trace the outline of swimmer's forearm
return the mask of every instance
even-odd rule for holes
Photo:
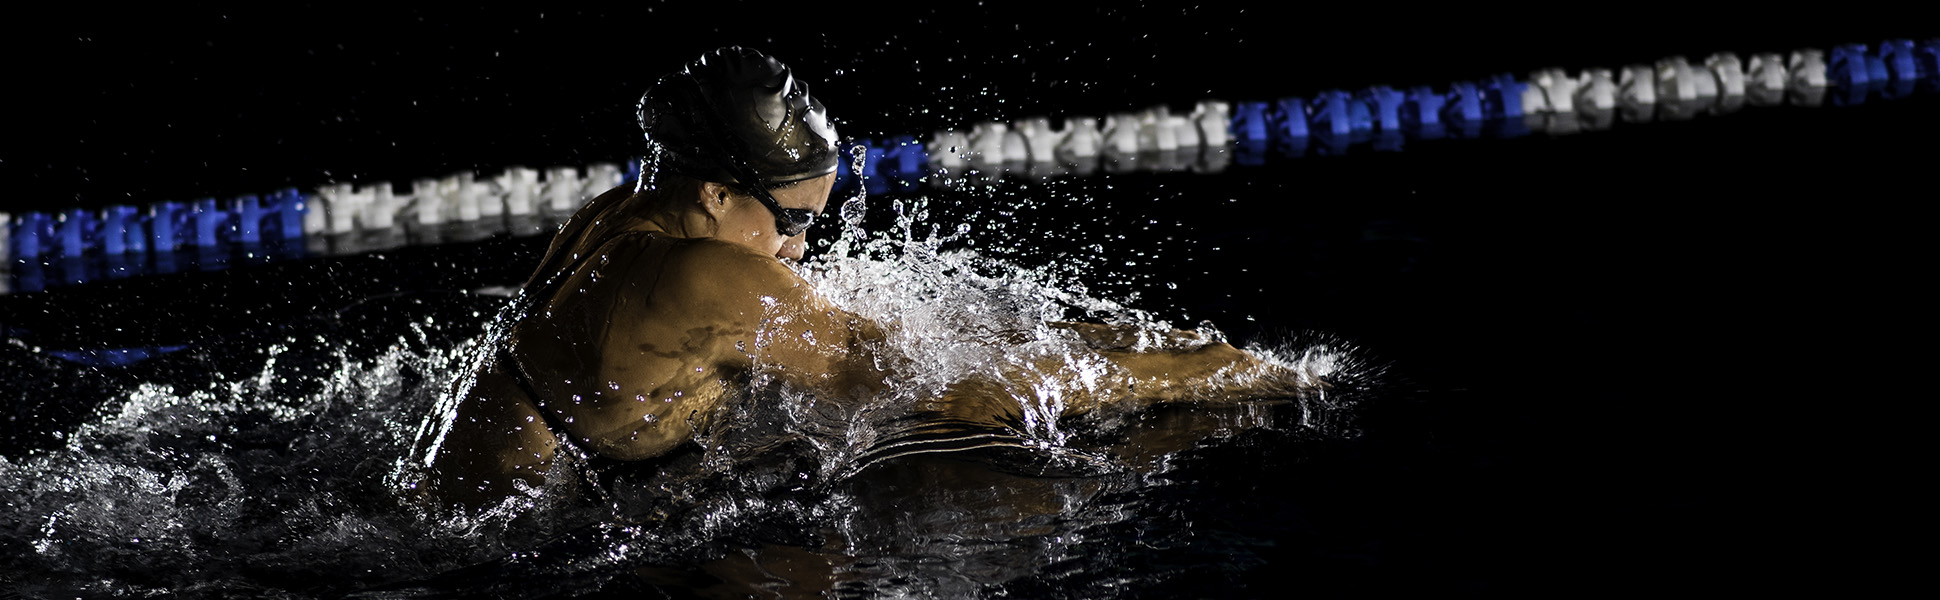
[[[1088,357],[1080,355],[1048,360],[1034,368],[1036,379],[1056,379],[1056,389],[1077,391],[1064,397],[1061,416],[1070,417],[1109,407],[1135,410],[1157,404],[1188,402],[1228,402],[1290,396],[1298,391],[1282,369],[1225,343],[1210,343],[1187,349],[1171,350],[1096,350]]]
[[[1054,322],[1049,324],[1052,328],[1071,331],[1090,348],[1101,351],[1129,350],[1178,349],[1203,345],[1210,342],[1205,335],[1195,331],[1171,330],[1158,330],[1140,327],[1079,322]]]
[[[1126,371],[1132,383],[1132,393],[1154,402],[1169,402],[1224,395],[1235,390],[1229,389],[1235,383],[1242,380],[1241,375],[1257,371],[1263,363],[1252,356],[1225,343],[1210,343],[1187,350],[1166,350],[1152,351],[1114,350],[1100,351],[1100,355]]]

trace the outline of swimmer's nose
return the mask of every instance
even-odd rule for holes
[[[795,260],[803,259],[806,243],[806,233],[790,238],[786,239],[777,253],[777,257]]]

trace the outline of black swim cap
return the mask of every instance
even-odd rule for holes
[[[809,95],[807,84],[795,79],[786,65],[757,51],[738,47],[719,48],[660,80],[643,94],[638,107],[638,117],[649,144],[657,144],[663,153],[660,168],[705,181],[769,187],[835,173],[838,163],[835,132],[822,105]]]

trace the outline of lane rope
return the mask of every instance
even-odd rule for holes
[[[1263,164],[1271,156],[1337,155],[1362,150],[1397,152],[1412,141],[1579,134],[1630,124],[1730,114],[1749,106],[1847,106],[1934,92],[1940,86],[1940,40],[1904,40],[1750,55],[1717,53],[1695,62],[1679,55],[1619,68],[1541,69],[1521,79],[1506,73],[1438,88],[1374,86],[1358,91],[1332,90],[1269,101],[1202,100],[1184,115],[1162,106],[1104,116],[1025,117],[1008,122],[992,120],[930,133],[855,140],[852,148],[865,157],[859,173],[845,160],[837,177],[839,193],[862,187],[874,195],[993,182],[1006,176],[1040,179],[1135,171],[1215,173]],[[403,188],[390,182],[332,183],[307,191],[291,188],[219,201],[211,198],[0,216],[0,294],[33,292],[94,281],[325,256],[351,255],[400,247],[549,233],[592,197],[639,175],[640,162],[633,161],[536,169],[513,165],[488,176],[470,172],[413,180]]]

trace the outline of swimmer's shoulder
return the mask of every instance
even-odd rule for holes
[[[807,292],[807,287],[804,281],[776,258],[734,243],[704,238],[670,238],[661,267],[656,295],[665,294],[667,300],[681,302],[742,304],[758,301],[763,297],[784,299]]]
[[[781,261],[774,257],[734,243],[708,238],[670,238],[665,261],[667,273],[679,272],[681,276],[727,279],[756,279],[779,278],[791,281],[798,279]]]

